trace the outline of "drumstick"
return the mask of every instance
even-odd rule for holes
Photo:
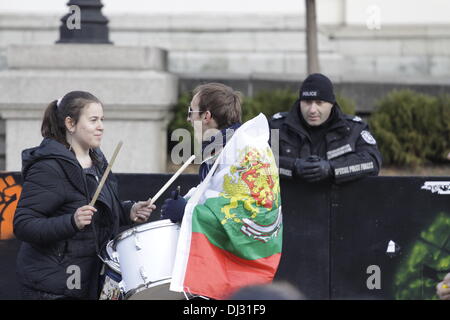
[[[150,206],[154,204],[156,201],[161,195],[174,181],[186,168],[195,158],[195,155],[192,155],[184,164],[172,177],[157,193],[153,198],[150,198],[146,201],[150,201],[151,200]]]
[[[107,168],[104,173],[93,197],[89,205],[93,207],[95,203],[106,180],[107,176],[108,176],[112,166],[123,143],[121,140],[116,147],[113,155],[109,163]]]
[[[172,177],[157,193],[153,198],[150,197],[146,202],[151,201],[149,205],[150,206],[152,206],[161,195],[174,181],[186,168],[195,158],[195,155],[192,155],[186,162]],[[138,217],[136,217],[132,220],[135,222],[137,221]]]

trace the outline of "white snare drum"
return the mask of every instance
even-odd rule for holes
[[[121,285],[126,295],[126,299],[151,300],[180,300],[185,298],[184,293],[173,292],[169,290],[172,272],[176,251],[180,226],[167,219],[140,225],[127,230],[121,233],[113,240],[114,242],[112,249],[117,252],[122,276],[122,281]]]

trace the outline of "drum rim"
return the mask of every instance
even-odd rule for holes
[[[169,219],[163,219],[165,220],[160,220],[144,223],[146,224],[136,225],[116,235],[112,241],[112,247],[116,252],[117,244],[118,242],[125,239],[134,234],[153,229],[155,229],[168,226],[179,226],[179,224],[171,222],[171,220]]]
[[[121,275],[120,265],[113,261],[109,260],[105,260],[105,262],[104,263],[112,270],[117,273]]]
[[[135,288],[128,290],[125,295],[125,299],[127,299],[132,296],[146,289],[148,289],[154,287],[159,284],[164,284],[171,283],[172,278],[170,277],[166,278],[164,278],[160,280],[151,282],[151,281],[148,282],[144,284],[142,284]]]
[[[120,261],[118,261],[109,255],[108,251],[108,247],[110,247],[113,251],[117,253],[117,252],[113,247],[113,240],[111,240],[105,245],[106,256],[104,257],[100,254],[101,257],[100,258],[104,264],[105,264],[111,269],[116,272],[116,273],[121,274],[120,263]]]

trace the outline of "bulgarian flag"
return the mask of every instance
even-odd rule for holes
[[[204,181],[190,192],[191,196],[187,202],[179,236],[170,290],[205,296],[216,299],[224,299],[236,290],[243,286],[268,283],[272,281],[278,267],[281,256],[282,242],[282,221],[280,191],[278,169],[271,149],[268,143],[269,137],[269,127],[265,116],[261,114],[242,125],[226,144]]]

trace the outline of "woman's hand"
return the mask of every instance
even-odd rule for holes
[[[87,225],[91,224],[93,214],[98,211],[97,210],[96,208],[88,205],[83,206],[77,209],[74,215],[74,219],[75,223],[79,230],[81,230]]]
[[[147,201],[140,201],[134,204],[130,212],[130,219],[135,222],[139,223],[143,223],[147,221],[149,218],[151,214],[156,208],[154,204],[150,206],[151,200]]]

